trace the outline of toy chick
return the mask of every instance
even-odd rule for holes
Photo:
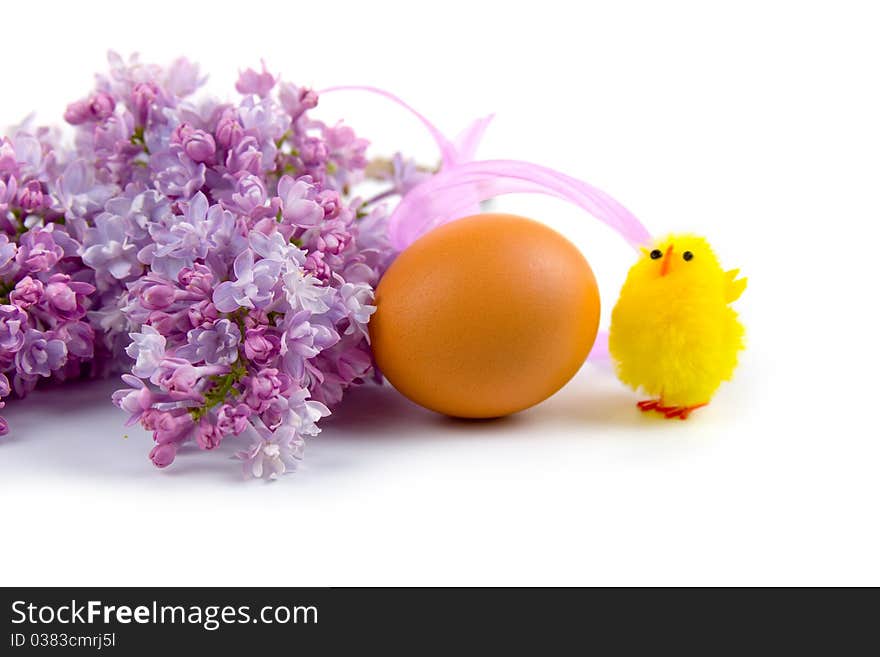
[[[744,346],[744,329],[730,304],[740,297],[746,286],[746,278],[737,278],[738,270],[724,271],[707,241],[701,237],[684,234],[670,236],[649,249],[643,249],[643,254],[630,270],[612,314],[609,336],[609,349],[621,381],[637,390],[641,389],[652,398],[638,403],[642,411],[656,411],[668,418],[686,419],[695,410],[708,404],[722,381],[730,380],[736,366],[738,353]]]

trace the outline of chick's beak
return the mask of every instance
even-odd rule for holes
[[[673,245],[669,245],[664,255],[662,264],[661,266],[660,275],[663,276],[667,275],[670,266],[671,258],[673,251]]]

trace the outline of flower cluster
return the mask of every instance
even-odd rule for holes
[[[384,206],[352,196],[351,189],[365,176],[367,143],[344,124],[329,125],[309,117],[318,95],[263,71],[245,70],[237,80],[238,103],[193,99],[202,80],[197,67],[183,58],[164,69],[111,55],[109,76],[99,76],[93,93],[69,105],[64,118],[75,130],[75,147],[62,159],[46,131],[5,139],[0,150],[0,281],[0,357],[5,374],[0,377],[0,396],[29,390],[39,377],[67,378],[75,374],[106,372],[122,363],[128,388],[115,392],[112,401],[153,434],[152,462],[167,467],[185,442],[210,451],[232,436],[242,445],[237,453],[248,475],[273,478],[292,468],[301,457],[304,438],[318,432],[317,422],[340,400],[346,388],[373,376],[367,324],[373,311],[373,289],[393,254],[388,242]],[[411,183],[402,171],[415,169],[398,157],[390,179],[396,193]]]
[[[113,360],[112,345],[96,337],[97,319],[90,312],[100,312],[100,299],[96,296],[95,272],[84,264],[80,256],[83,236],[82,227],[117,189],[114,185],[97,182],[86,163],[60,148],[57,135],[46,129],[29,132],[21,128],[0,141],[0,409],[5,405],[4,398],[12,394],[23,397],[42,380],[62,381],[106,372]],[[0,436],[9,431],[6,419],[0,416]]]
[[[391,254],[385,238],[385,210],[348,197],[348,189],[364,175],[366,142],[344,125],[326,125],[307,116],[317,102],[316,93],[280,81],[265,70],[242,72],[235,87],[242,96],[237,104],[186,100],[200,81],[196,68],[181,60],[167,71],[116,60],[110,78],[100,80],[93,95],[68,107],[67,117],[78,126],[78,149],[92,154],[96,177],[113,180],[119,190],[84,231],[82,260],[96,271],[96,287],[118,298],[116,309],[128,330],[126,352],[134,362],[124,379],[130,387],[114,394],[114,402],[153,434],[152,462],[162,468],[172,463],[180,446],[191,441],[204,450],[214,449],[226,438],[240,436],[243,448],[236,453],[248,475],[275,477],[291,468],[301,456],[304,437],[318,433],[317,423],[341,397],[346,387],[370,377],[372,366],[366,325],[373,310],[372,291]],[[113,110],[95,113],[96,104]]]

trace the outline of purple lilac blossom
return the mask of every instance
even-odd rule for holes
[[[236,361],[238,357],[238,347],[241,340],[241,334],[239,328],[227,318],[217,320],[210,328],[197,328],[190,330],[187,334],[187,343],[175,351],[176,356],[183,358],[193,363],[203,362],[214,365],[219,364],[228,365]]]
[[[93,219],[83,231],[83,257],[104,289],[120,289],[118,307],[130,329],[128,388],[115,394],[114,401],[153,434],[155,445],[149,457],[157,467],[168,467],[179,456],[179,446],[188,442],[209,451],[231,436],[244,444],[238,455],[248,476],[273,478],[293,469],[302,455],[305,438],[318,434],[318,421],[331,412],[325,403],[337,403],[347,387],[368,380],[372,366],[366,326],[373,311],[371,292],[393,255],[387,241],[384,209],[341,194],[364,177],[366,143],[344,124],[329,126],[308,117],[317,102],[316,93],[282,81],[267,71],[244,70],[235,88],[245,96],[233,104],[195,104],[178,99],[161,70],[116,58],[112,77],[98,86],[115,99],[119,116],[130,115],[140,153],[118,148],[109,179],[123,192],[105,205],[114,218]],[[152,204],[163,212],[134,212],[115,199],[131,199],[150,191],[159,197]]]
[[[138,259],[138,246],[128,234],[128,226],[125,217],[107,212],[103,212],[94,219],[94,227],[87,228],[84,234],[82,260],[97,272],[107,272],[115,279],[124,280],[141,272],[142,266]]]
[[[113,402],[154,436],[149,458],[158,468],[170,467],[186,443],[211,451],[227,438],[240,442],[238,455],[248,476],[275,478],[295,468],[306,442],[348,388],[369,379],[373,369],[366,327],[373,310],[372,291],[394,254],[387,239],[385,207],[349,196],[349,189],[365,177],[367,142],[343,124],[327,125],[309,116],[319,101],[316,92],[281,80],[263,67],[243,70],[236,85],[238,100],[224,103],[192,96],[204,80],[197,67],[183,58],[164,68],[110,53],[110,73],[98,76],[95,89],[69,105],[63,117],[74,129],[74,148],[62,148],[49,131],[20,132],[0,141],[0,406],[10,394],[24,394],[40,382],[123,371],[126,387],[113,395]],[[415,179],[409,170],[398,172],[397,188]],[[0,436],[9,428],[0,416]]]
[[[0,385],[0,408],[6,403],[3,398],[13,394],[23,396],[41,382],[60,382],[106,371],[118,355],[100,337],[87,314],[99,310],[100,303],[95,297],[95,272],[84,264],[79,255],[82,242],[82,231],[102,208],[104,203],[118,188],[116,184],[99,176],[93,163],[75,151],[63,148],[57,141],[58,132],[40,127],[29,134],[23,126],[9,137],[0,139]],[[97,94],[85,107],[89,121],[100,121],[109,117],[115,106],[112,98]],[[8,432],[8,422],[0,417],[0,435]]]
[[[50,333],[44,333],[35,329],[28,329],[22,345],[15,355],[15,362],[18,374],[23,378],[49,377],[53,371],[60,369],[65,362],[67,355],[67,348],[63,341],[55,337]]]

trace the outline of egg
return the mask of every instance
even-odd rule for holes
[[[368,324],[373,352],[379,370],[398,391],[419,405],[443,414],[465,418],[490,418],[508,415],[532,406],[554,394],[578,371],[592,348],[597,333],[600,311],[599,293],[592,270],[581,252],[571,242],[544,224],[522,217],[504,214],[482,214],[450,222],[429,232],[400,253],[382,278],[376,290],[376,311]]]

